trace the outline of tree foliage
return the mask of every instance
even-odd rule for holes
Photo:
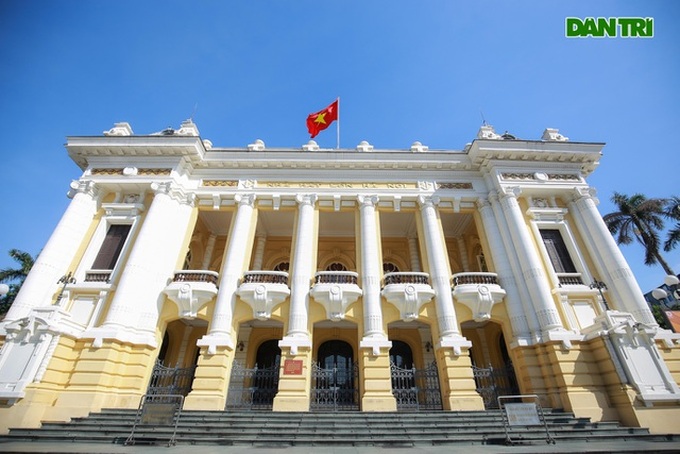
[[[664,219],[666,212],[667,199],[653,198],[649,199],[641,194],[635,194],[631,196],[615,192],[611,200],[617,206],[618,211],[604,215],[604,220],[609,230],[615,237],[618,244],[629,244],[635,239],[645,248],[645,258],[644,263],[649,266],[659,263],[666,273],[675,275],[672,269],[662,256],[660,252],[661,246],[660,233],[664,227]]]
[[[16,261],[19,266],[15,268],[5,268],[0,270],[0,283],[5,283],[9,284],[9,292],[0,299],[0,315],[6,313],[16,297],[28,274],[33,266],[35,259],[29,253],[16,249],[11,249],[9,252],[10,257]]]

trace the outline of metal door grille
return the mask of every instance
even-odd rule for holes
[[[480,368],[472,365],[477,391],[483,399],[486,410],[498,408],[498,397],[518,394],[519,392],[512,364],[509,364],[504,367],[498,368],[494,368],[490,364],[488,368]]]
[[[401,368],[393,364],[391,365],[392,391],[397,403],[397,411],[442,410],[441,393],[439,383],[438,370],[435,362],[423,369],[418,369],[414,368],[408,369]]]
[[[146,395],[170,395],[168,394],[187,396],[191,390],[193,380],[195,372],[196,365],[184,368],[176,367],[167,367],[158,359],[153,369]]]
[[[265,368],[259,368],[256,364],[254,368],[245,368],[240,362],[234,362],[232,369],[226,407],[228,409],[272,410],[274,398],[278,391],[279,373],[279,362],[276,362],[273,366]]]
[[[321,367],[319,363],[314,363],[312,371],[312,383],[311,410],[316,411],[348,411],[359,410],[359,394],[357,386],[358,382],[358,365],[354,362],[349,368],[335,367],[326,369]]]

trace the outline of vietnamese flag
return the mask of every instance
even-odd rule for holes
[[[323,110],[309,115],[306,120],[308,132],[311,134],[311,138],[315,137],[323,130],[329,127],[332,122],[338,120],[339,110],[339,99],[337,99]]]

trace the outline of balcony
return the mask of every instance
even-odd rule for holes
[[[493,273],[458,273],[453,275],[453,285],[452,294],[455,300],[465,305],[471,309],[475,321],[480,322],[491,319],[490,315],[493,305],[502,301],[506,294],[505,290],[498,284],[497,274]]]
[[[581,273],[556,273],[558,278],[559,285],[560,287],[567,286],[580,285],[584,285],[581,275]]]
[[[315,274],[315,282],[310,292],[310,294],[314,299],[325,307],[328,319],[332,321],[339,321],[344,319],[347,307],[356,301],[362,295],[362,291],[357,284],[358,280],[358,273],[350,271],[322,271]]]
[[[283,302],[290,294],[290,290],[288,286],[288,273],[279,271],[249,271],[244,274],[236,294],[244,301],[251,306],[255,318],[264,321],[270,319],[272,310],[279,304]]]
[[[110,281],[113,270],[89,270],[85,272],[85,277],[84,281],[86,282],[109,283]]]
[[[429,274],[420,272],[395,272],[384,274],[384,286],[381,293],[384,298],[398,308],[400,312],[402,320],[408,322],[417,319],[419,311],[422,305],[428,302],[434,297],[435,293],[429,282]]]
[[[217,295],[217,289],[218,273],[212,271],[202,270],[183,270],[174,272],[173,280],[163,291],[171,301],[177,304],[180,316],[181,318],[194,319],[201,307]]]

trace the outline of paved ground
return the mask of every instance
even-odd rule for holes
[[[531,453],[652,453],[656,452],[669,453],[680,453],[680,442],[618,441],[613,442],[558,442],[552,445],[542,443],[522,444],[512,446],[460,445],[436,447],[429,446],[396,448],[368,447],[300,447],[262,448],[247,446],[238,447],[226,446],[191,446],[183,445],[170,447],[162,446],[128,446],[108,444],[82,443],[24,442],[0,442],[0,453],[68,453],[79,454],[88,453],[105,454],[128,453],[133,454],[140,453],[173,454],[180,453],[203,454],[327,454],[393,454],[393,450],[400,454],[440,454],[463,453],[467,454],[496,453],[512,453],[516,454]]]

